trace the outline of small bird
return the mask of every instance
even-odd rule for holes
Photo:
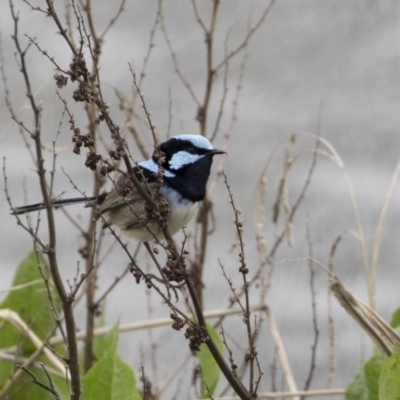
[[[200,135],[183,134],[175,136],[160,144],[159,149],[162,153],[163,159],[160,160],[160,152],[156,150],[150,159],[142,162],[133,168],[133,172],[145,190],[151,189],[160,184],[159,192],[167,202],[168,210],[166,217],[166,223],[171,234],[176,233],[195,216],[206,193],[206,185],[209,177],[214,155],[226,153],[214,148],[208,139]],[[52,202],[53,206],[58,207],[84,202],[89,206],[96,206],[106,226],[112,225],[118,227],[124,234],[144,242],[163,238],[162,228],[155,216],[149,218],[145,200],[127,175],[122,175],[117,181],[114,189],[97,197],[56,200]],[[12,209],[14,214],[22,214],[47,208],[42,202]]]

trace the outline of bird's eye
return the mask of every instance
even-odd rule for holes
[[[188,147],[186,151],[191,154],[195,154],[197,153],[195,148],[193,147]]]

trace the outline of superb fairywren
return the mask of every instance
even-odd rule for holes
[[[208,180],[214,154],[225,154],[225,152],[214,148],[208,139],[200,135],[193,135],[185,134],[176,136],[162,143],[149,160],[141,162],[132,170],[145,190],[152,190],[152,185],[159,185],[159,191],[166,201],[168,206],[166,221],[170,233],[174,234],[189,222],[197,212],[206,193],[206,184]],[[116,188],[97,197],[87,198],[77,198],[52,201],[53,206],[58,207],[83,202],[88,202],[88,206],[96,206],[106,225],[115,225],[124,233],[136,239],[144,242],[163,237],[160,225],[156,218],[149,218],[146,208],[146,201],[133,184],[128,175],[123,175],[116,181]],[[46,208],[43,202],[31,205],[19,207],[12,210],[16,214],[21,214]]]

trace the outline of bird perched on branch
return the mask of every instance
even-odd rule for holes
[[[208,139],[200,135],[193,135],[185,134],[176,136],[160,144],[149,160],[141,162],[132,170],[144,191],[150,195],[156,191],[163,196],[158,197],[152,207],[136,187],[133,180],[127,174],[120,177],[117,181],[113,190],[96,197],[84,197],[53,201],[52,206],[57,207],[86,202],[88,206],[98,207],[99,217],[105,222],[105,226],[111,225],[117,227],[125,234],[143,242],[159,239],[163,237],[161,220],[163,216],[170,233],[174,234],[184,226],[195,216],[206,193],[206,186],[210,173],[213,157],[218,154],[225,154],[225,152],[214,148]],[[13,214],[22,214],[47,208],[43,202],[13,209]]]

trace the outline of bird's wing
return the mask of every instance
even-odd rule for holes
[[[144,206],[145,202],[131,180],[127,175],[120,176],[115,185],[115,189],[108,193],[99,205],[99,210],[101,214],[103,214],[121,207],[135,204],[135,209],[139,209]],[[134,173],[144,189],[148,191],[155,180],[152,172],[143,169],[138,166],[134,168]]]
[[[105,196],[104,200],[100,203],[99,208],[100,213],[104,216],[106,222],[105,227],[109,225],[115,225],[124,230],[134,230],[137,228],[142,228],[146,225],[152,226],[156,221],[155,217],[150,215],[146,207],[146,202],[128,177],[124,175],[116,181],[116,188]],[[154,178],[144,177],[142,173],[142,178],[138,177],[144,189],[151,191],[155,184]],[[152,227],[153,231],[156,228]]]

